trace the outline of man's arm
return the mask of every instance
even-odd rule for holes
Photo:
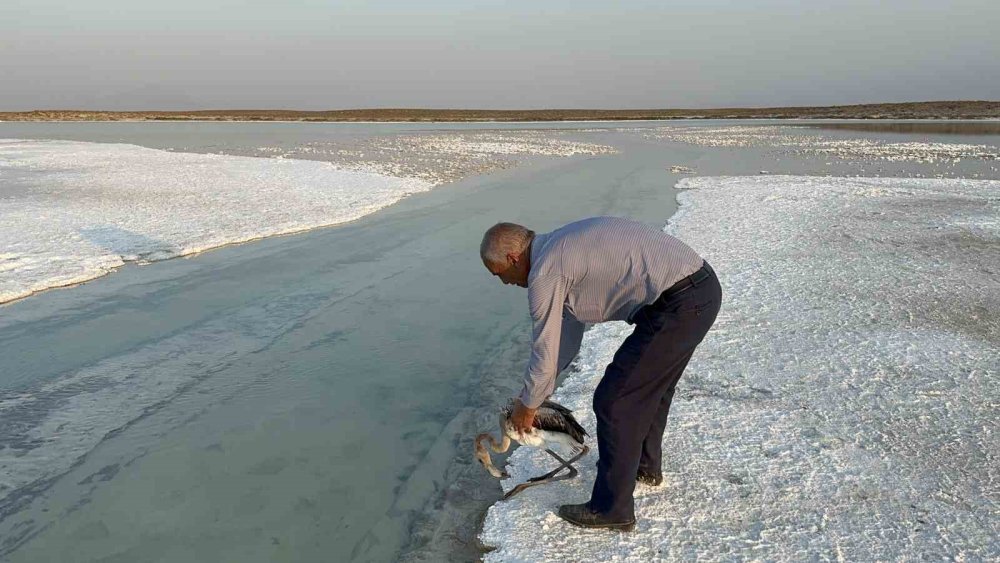
[[[562,319],[561,335],[559,340],[558,373],[566,369],[578,353],[582,341],[585,325],[573,318],[564,315]],[[512,424],[517,431],[531,431],[536,408],[525,407],[525,393],[523,392],[516,403],[512,416]]]
[[[534,279],[529,288],[529,307],[533,321],[532,340],[532,348],[525,380],[525,386],[519,397],[522,404],[530,409],[537,409],[541,404],[554,390],[556,376],[561,366],[562,347],[560,342],[563,329],[563,311],[568,285],[567,279],[562,276],[547,276]],[[579,348],[579,341],[565,349],[575,355]],[[574,329],[571,334],[576,338]]]

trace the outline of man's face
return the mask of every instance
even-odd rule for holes
[[[509,254],[504,264],[485,263],[485,265],[492,274],[498,277],[506,285],[516,285],[527,288],[527,272],[523,261],[520,256]]]

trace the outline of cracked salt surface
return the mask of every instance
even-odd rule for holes
[[[1000,240],[995,227],[1000,211],[1000,182],[972,180],[874,179],[771,176],[685,179],[679,184],[681,209],[666,228],[699,250],[715,267],[724,286],[724,304],[716,325],[695,355],[677,390],[664,442],[664,484],[657,489],[640,485],[636,491],[636,532],[585,531],[562,522],[553,512],[562,503],[587,501],[595,472],[596,450],[581,462],[579,479],[532,490],[490,507],[480,539],[496,549],[485,555],[485,561],[632,561],[704,559],[995,560],[1000,556],[1000,470],[997,411],[1000,400]],[[553,398],[573,409],[587,430],[595,433],[590,399],[605,367],[631,327],[616,323],[598,325],[586,333],[576,372],[568,377]],[[510,458],[505,490],[551,466],[543,452],[520,447]]]
[[[408,195],[429,190],[434,186],[424,180],[342,170],[323,162],[169,152],[129,145],[60,141],[0,140],[0,303],[23,297],[39,290],[82,282],[102,275],[130,261],[144,262],[188,254],[232,243],[350,221],[387,206]]]

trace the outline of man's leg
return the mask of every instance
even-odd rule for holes
[[[662,399],[675,381],[667,376],[686,364],[699,337],[685,337],[689,331],[681,324],[671,322],[669,327],[658,330],[646,321],[640,321],[635,331],[625,341],[606,370],[594,396],[594,409],[597,420],[597,433],[599,452],[598,471],[590,503],[592,509],[614,519],[628,520],[634,518],[632,497],[644,441],[657,416]]]
[[[663,313],[651,318],[641,314],[634,332],[628,337],[614,356],[595,392],[594,401],[599,451],[598,471],[589,505],[590,509],[604,515],[611,521],[634,519],[633,493],[643,445],[667,392],[675,386],[689,359],[714,322],[721,303],[721,289],[715,275],[667,304]]]
[[[693,350],[683,360],[667,377],[672,382],[662,397],[656,414],[643,442],[641,455],[638,470],[650,475],[660,475],[662,471],[662,440],[676,386],[688,363],[693,354]]]

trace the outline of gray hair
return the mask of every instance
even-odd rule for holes
[[[480,254],[484,263],[497,264],[506,264],[507,254],[521,254],[529,245],[535,233],[523,226],[512,223],[498,223],[485,232],[480,248]]]

